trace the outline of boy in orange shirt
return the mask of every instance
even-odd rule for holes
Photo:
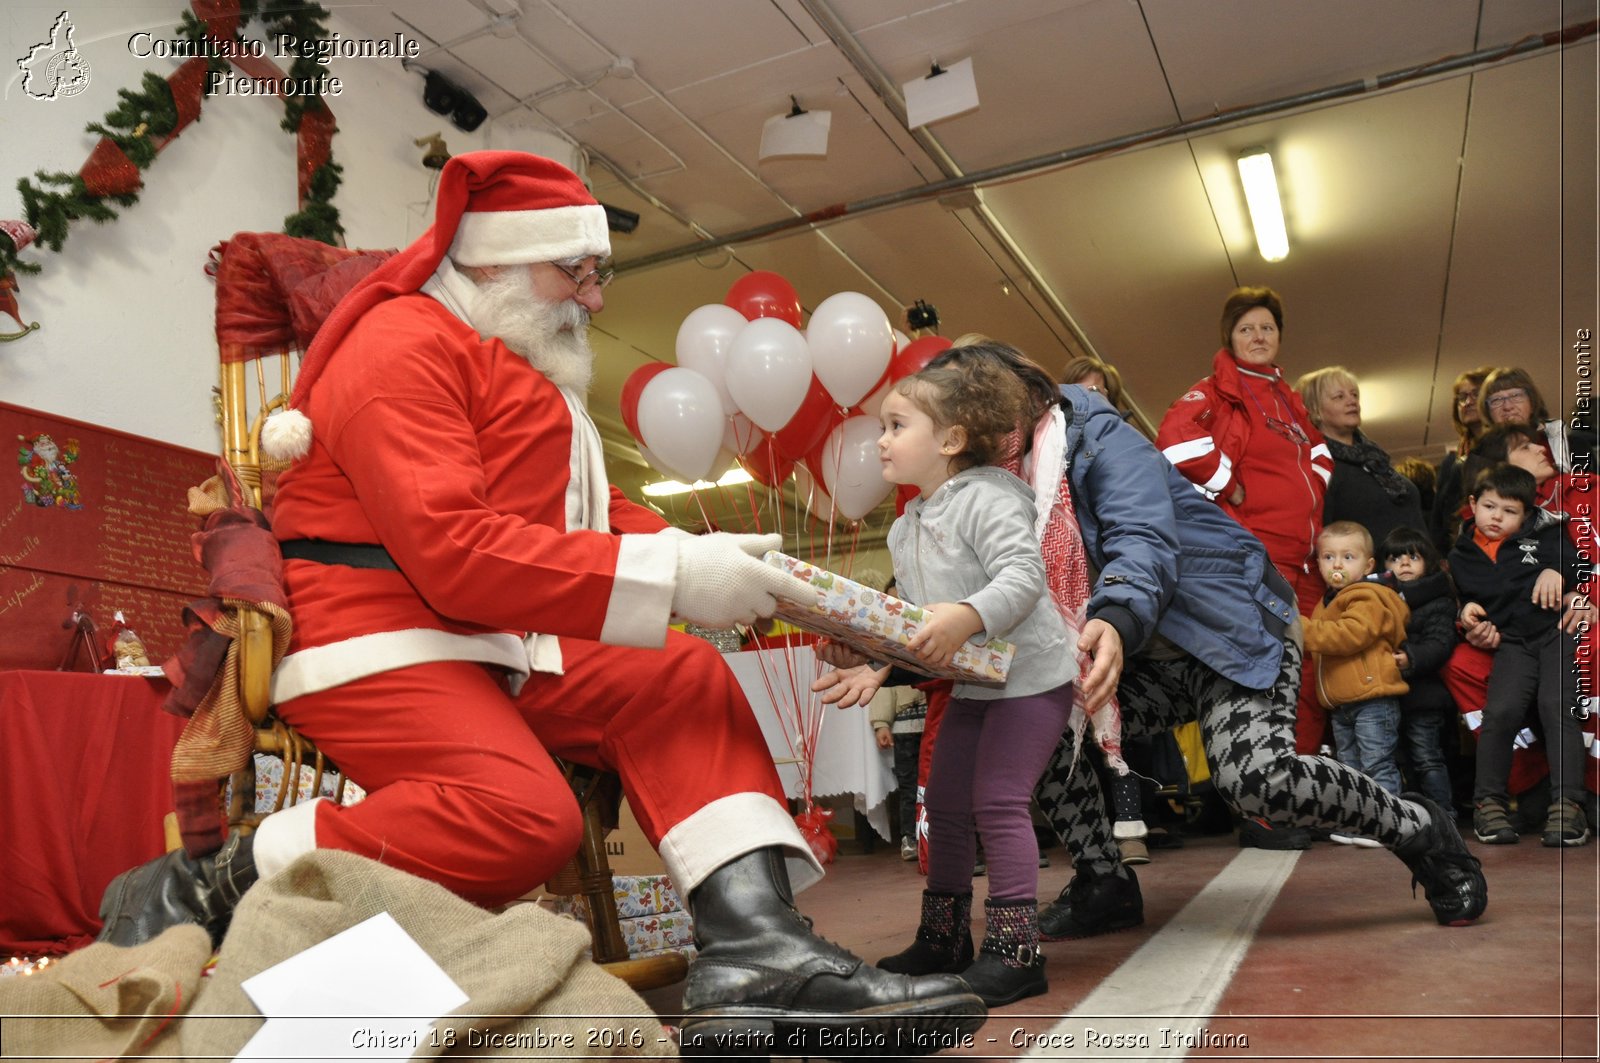
[[[1473,518],[1464,528],[1450,556],[1451,571],[1464,602],[1460,616],[1464,631],[1488,622],[1499,635],[1482,712],[1474,790],[1474,832],[1486,844],[1514,844],[1518,839],[1509,817],[1507,787],[1514,739],[1531,700],[1536,707],[1544,729],[1552,798],[1542,842],[1551,847],[1583,845],[1590,835],[1581,806],[1585,748],[1578,720],[1564,709],[1572,703],[1574,642],[1561,623],[1564,595],[1584,574],[1581,561],[1563,547],[1559,526],[1542,526],[1535,518],[1537,478],[1524,468],[1502,463],[1480,475],[1471,498]]]

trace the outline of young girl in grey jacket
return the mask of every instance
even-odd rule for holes
[[[1023,394],[1016,377],[988,363],[926,370],[899,381],[882,403],[879,451],[885,479],[918,491],[889,531],[889,544],[901,598],[923,606],[932,614],[908,647],[930,665],[947,665],[963,643],[976,637],[1006,639],[1017,648],[1004,686],[957,683],[941,727],[924,800],[929,823],[929,873],[916,940],[908,948],[879,962],[881,969],[910,974],[958,972],[991,1008],[1040,994],[1047,988],[1038,934],[1037,897],[1038,848],[1030,817],[1029,798],[1070,718],[1077,663],[1064,623],[1048,590],[1038,541],[1032,487],[998,467],[1019,418]],[[825,702],[852,705],[866,702],[890,673],[836,645],[823,656],[841,668],[816,681]],[[985,936],[975,957],[969,928],[976,833],[982,837],[989,877]]]

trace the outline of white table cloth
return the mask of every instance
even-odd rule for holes
[[[886,798],[896,787],[892,766],[892,750],[878,749],[864,706],[845,709],[822,705],[808,687],[822,669],[809,645],[765,650],[748,650],[723,655],[748,698],[777,767],[786,793],[795,799],[803,796],[799,740],[802,725],[796,722],[797,711],[803,720],[820,720],[813,771],[812,792],[814,797],[848,794],[876,832],[887,841],[890,836]]]

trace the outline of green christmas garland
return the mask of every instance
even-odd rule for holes
[[[138,200],[138,192],[100,196],[87,189],[79,173],[36,171],[37,186],[26,176],[18,181],[26,221],[36,230],[40,245],[59,253],[72,223],[84,218],[102,224],[118,217],[111,203],[127,208]],[[99,122],[89,124],[85,131],[112,140],[141,172],[148,169],[157,156],[157,143],[177,128],[178,110],[168,83],[160,75],[146,72],[139,90],[119,89],[117,105]],[[288,76],[309,85],[317,86],[320,69],[312,51],[301,44],[327,40],[327,10],[308,0],[275,0],[269,12],[259,12],[259,0],[239,0],[239,30],[259,16],[267,35],[292,37],[296,54]],[[343,231],[332,200],[342,180],[342,168],[330,159],[313,173],[303,208],[285,219],[284,232],[336,245]],[[308,110],[327,108],[317,93],[287,96],[282,129],[296,134]],[[12,273],[39,273],[40,265],[22,260],[12,239],[0,230],[0,278]],[[178,34],[197,44],[206,38],[206,24],[186,9],[181,18]],[[210,55],[207,68],[216,73],[226,73],[227,60]]]

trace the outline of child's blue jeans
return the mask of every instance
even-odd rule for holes
[[[1454,737],[1457,715],[1433,708],[1403,708],[1401,722],[1405,756],[1415,788],[1448,810],[1453,804],[1453,794],[1443,745],[1446,732]]]
[[[1395,755],[1399,731],[1400,712],[1398,700],[1391,696],[1346,705],[1330,710],[1329,716],[1335,740],[1337,758],[1343,763],[1369,776],[1386,791],[1397,796],[1401,793],[1401,779]]]

